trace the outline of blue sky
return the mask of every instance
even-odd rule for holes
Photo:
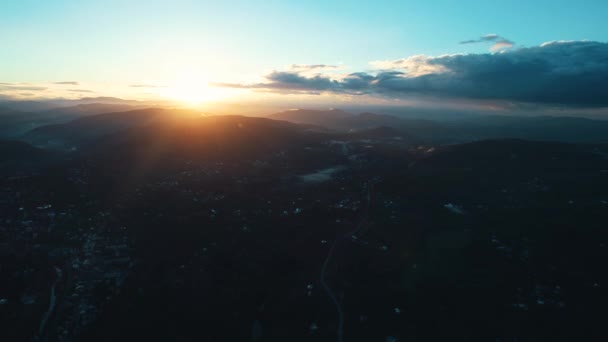
[[[167,83],[181,74],[205,75],[206,80],[212,82],[253,82],[255,78],[294,64],[323,64],[340,65],[350,72],[369,71],[371,61],[394,60],[420,54],[435,56],[458,53],[486,53],[491,44],[459,44],[462,40],[476,39],[485,34],[495,33],[515,43],[517,47],[531,47],[553,40],[587,40],[605,42],[608,37],[608,27],[605,23],[608,1],[597,0],[561,1],[557,0],[463,1],[434,0],[428,1],[342,1],[320,0],[294,1],[202,1],[44,0],[5,0],[0,2],[0,82],[14,83],[25,82],[31,83],[69,81],[100,84]]]

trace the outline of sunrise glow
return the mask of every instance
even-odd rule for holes
[[[211,86],[209,81],[205,75],[192,73],[181,75],[169,83],[166,87],[160,88],[160,95],[163,97],[180,102],[187,105],[195,105],[223,100],[235,95],[235,91],[227,88],[220,88]]]

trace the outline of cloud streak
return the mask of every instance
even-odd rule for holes
[[[17,90],[38,91],[43,91],[49,89],[46,87],[40,86],[27,84],[23,83],[17,84],[3,83],[1,84],[0,85],[0,91],[13,91]]]
[[[291,70],[304,71],[319,70],[338,69],[341,67],[336,65],[320,64],[292,64],[290,67]]]
[[[512,48],[515,44],[514,42],[501,36],[497,34],[487,34],[477,39],[461,41],[460,44],[464,44],[487,43],[494,43],[490,49],[490,51],[495,52],[506,50]]]
[[[67,90],[71,92],[86,93],[94,93],[94,91],[85,89],[69,89]]]
[[[339,77],[319,74],[310,76],[294,71],[275,71],[266,76],[266,82],[251,84],[215,84],[219,86],[252,89],[283,93],[326,93],[356,95],[368,94],[394,98],[412,98],[420,95],[478,100],[499,100],[528,103],[591,107],[608,106],[608,43],[585,41],[556,41],[529,48],[523,48],[495,53],[434,56],[419,55],[397,60],[372,62],[373,66],[383,69],[375,73],[365,72],[350,73]],[[488,40],[495,40],[501,37],[487,37]]]
[[[61,82],[55,82],[52,84],[61,85],[71,85],[78,86],[79,84],[79,82],[73,81],[63,81]]]
[[[165,88],[165,86],[156,85],[148,84],[131,84],[133,85],[129,85],[129,87],[136,88]]]

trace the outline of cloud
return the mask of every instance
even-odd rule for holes
[[[377,69],[382,69],[386,70],[391,69],[403,69],[407,70],[407,74],[412,77],[426,75],[424,74],[429,74],[445,72],[447,70],[442,65],[434,64],[432,63],[433,57],[422,55],[416,55],[404,59],[384,61],[374,61],[370,62],[371,66]]]
[[[318,64],[310,64],[312,65],[305,64],[293,64],[290,66],[290,70],[299,71],[321,70],[334,69],[338,69],[341,67],[336,65]]]
[[[268,82],[266,83],[248,84],[250,85],[218,83],[212,84],[213,86],[222,87],[271,90],[282,93],[308,93],[312,92],[317,93],[324,91],[330,92],[335,91],[340,84],[337,80],[333,80],[327,77],[321,75],[305,76],[293,71],[274,71],[265,77]]]
[[[25,83],[16,84],[4,83],[0,85],[0,91],[14,91],[18,90],[37,91],[43,91],[49,89],[46,87],[38,86]]]
[[[466,44],[485,43],[489,42],[494,43],[490,49],[491,52],[497,52],[506,50],[512,48],[515,44],[514,42],[501,36],[497,34],[487,34],[477,39],[461,41],[460,44]]]
[[[382,69],[376,73],[364,72],[350,73],[339,77],[320,74],[309,76],[293,71],[275,71],[266,76],[266,82],[251,84],[215,84],[218,86],[264,90],[280,93],[327,93],[357,95],[367,94],[396,98],[412,98],[420,95],[478,100],[499,100],[528,103],[591,107],[608,106],[608,43],[588,41],[557,41],[543,44],[535,47],[514,49],[497,53],[432,56],[419,55],[392,61],[376,61],[371,64]]]
[[[129,87],[136,88],[164,88],[165,86],[154,85],[150,84],[131,84],[133,85],[129,85]]]
[[[474,43],[491,42],[495,42],[499,40],[503,40],[505,39],[496,34],[487,34],[477,39],[461,41],[460,44],[470,44]]]
[[[511,48],[514,46],[514,43],[510,41],[506,40],[499,40],[501,41],[497,41],[490,49],[491,52],[498,52],[510,49]]]
[[[63,81],[61,82],[55,82],[52,84],[61,85],[74,85],[78,86],[79,84],[79,82],[73,81]]]
[[[85,89],[69,89],[67,90],[71,92],[88,93],[94,93],[94,91]]]

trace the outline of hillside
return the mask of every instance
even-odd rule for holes
[[[295,109],[297,110],[289,110],[269,115],[268,118],[276,120],[282,120],[297,123],[332,127],[334,123],[352,117],[352,114],[338,109],[324,110]]]
[[[4,140],[0,140],[0,170],[0,175],[5,176],[12,176],[36,170],[41,170],[48,165],[48,163],[57,159],[58,154],[42,149],[36,148],[26,143],[20,141]]]
[[[546,141],[559,141],[577,143],[602,143],[608,141],[608,121],[583,118],[542,116],[536,117],[512,116],[502,116],[498,115],[467,117],[459,119],[437,121],[422,119],[408,119],[390,115],[370,113],[352,114],[338,110],[325,111],[305,110],[292,110],[271,115],[270,118],[299,123],[311,124],[339,131],[355,131],[381,127],[390,127],[398,130],[421,141],[434,144],[459,143],[489,139],[506,139],[510,138]]]
[[[39,146],[46,146],[58,148],[69,148],[92,142],[100,137],[133,127],[147,124],[164,116],[179,115],[192,115],[192,112],[166,110],[158,108],[151,108],[131,111],[108,113],[89,116],[76,119],[66,123],[43,126],[32,130],[23,135],[22,139],[32,144]]]

